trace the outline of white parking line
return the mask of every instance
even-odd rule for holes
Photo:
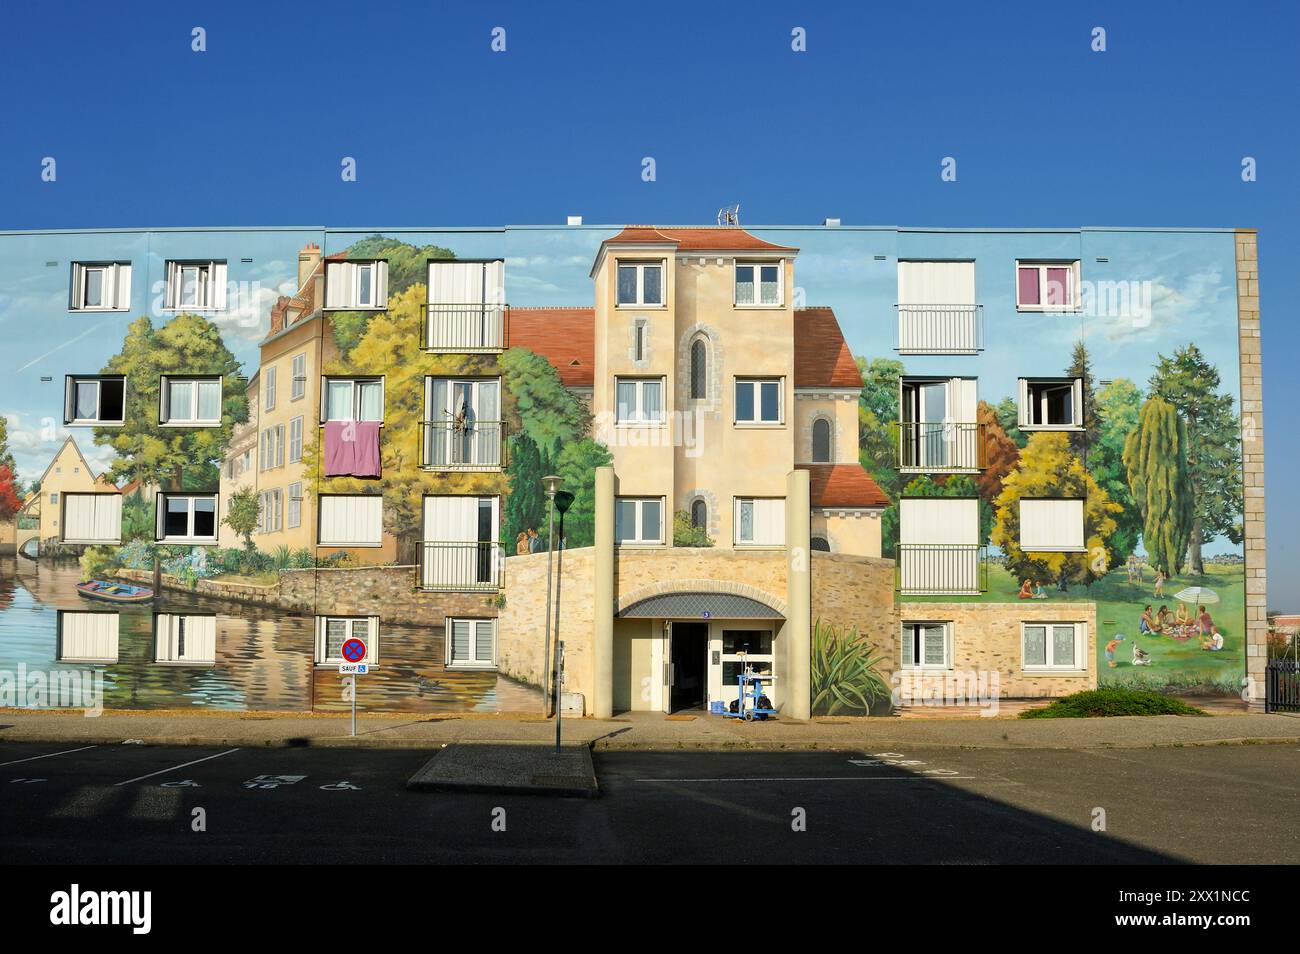
[[[239,750],[237,747],[229,750],[185,763],[167,768],[132,779],[117,783],[115,787],[128,784],[150,778],[213,759],[228,755]]]
[[[6,766],[36,760],[48,758],[83,751],[97,747],[95,744],[58,752],[24,758],[1,763],[0,766]]]
[[[755,779],[749,776],[742,779],[633,779],[632,781],[796,781],[934,781],[936,776],[894,775],[845,775],[835,776],[812,775],[808,776],[774,777],[770,779]],[[945,775],[943,779],[974,779],[975,775]]]

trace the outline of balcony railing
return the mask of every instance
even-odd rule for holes
[[[494,590],[501,586],[504,553],[502,545],[496,542],[437,542],[425,541],[420,544],[419,583],[422,589],[431,590],[454,591]]]
[[[897,577],[897,588],[902,595],[977,595],[988,588],[986,549],[981,545],[937,544],[900,544],[898,548]]]
[[[424,348],[428,351],[457,353],[502,351],[507,345],[507,306],[500,304],[429,304],[423,305]]]
[[[983,349],[982,305],[900,304],[895,306],[898,314],[898,336],[896,350],[902,354],[975,354]]]
[[[421,466],[435,470],[499,470],[503,464],[506,429],[505,422],[473,420],[462,421],[443,420],[421,422]]]
[[[948,473],[975,472],[985,468],[986,460],[985,425],[977,423],[953,422],[900,422],[899,427],[899,466],[901,471],[917,473]]]

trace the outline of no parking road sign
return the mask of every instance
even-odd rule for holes
[[[362,640],[355,638],[350,638],[343,643],[341,650],[343,658],[350,663],[359,663],[366,658],[367,650],[366,644]]]

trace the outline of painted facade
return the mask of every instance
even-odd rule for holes
[[[573,226],[379,232],[318,229],[102,231],[0,234],[0,320],[13,329],[13,371],[0,384],[16,506],[0,512],[0,669],[102,666],[116,708],[340,709],[337,644],[349,634],[368,637],[378,666],[359,686],[361,704],[394,712],[541,709],[556,638],[566,642],[567,706],[588,715],[730,703],[741,667],[772,673],[769,695],[789,715],[868,713],[965,679],[986,695],[1040,698],[1109,682],[1239,695],[1263,660],[1262,436],[1254,233],[1217,230],[924,230],[838,227]],[[540,478],[553,472],[576,497],[557,532],[552,626],[546,629],[547,505]],[[152,602],[115,606],[77,591],[90,579],[154,589]],[[101,634],[88,610],[119,614],[111,639]],[[169,658],[179,630],[193,633],[184,659]],[[72,492],[77,535],[59,524]]]

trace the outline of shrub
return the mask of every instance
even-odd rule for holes
[[[869,715],[872,707],[892,698],[889,685],[877,668],[885,656],[875,651],[855,629],[842,630],[819,619],[815,622],[812,644],[811,675],[812,711],[814,715],[854,714]]]
[[[100,578],[107,578],[112,576],[121,568],[116,547],[89,547],[82,554],[79,560],[82,572],[82,581]]]
[[[1045,707],[1032,709],[1021,712],[1019,718],[1085,718],[1123,716],[1180,715],[1206,715],[1204,711],[1173,697],[1155,692],[1118,687],[1104,687],[1094,690],[1084,691],[1060,698]]]
[[[673,547],[714,547],[714,542],[708,533],[707,528],[692,526],[689,513],[684,510],[677,510],[673,516]]]

